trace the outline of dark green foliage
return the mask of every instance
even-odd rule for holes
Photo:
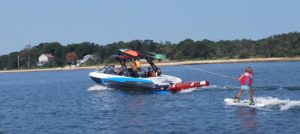
[[[19,52],[13,52],[8,55],[6,55],[0,56],[0,70],[12,69],[17,68],[18,68],[18,58]]]
[[[240,59],[244,59],[249,58],[249,57],[248,53],[245,52],[241,52],[238,57]]]
[[[18,56],[20,56],[20,67],[22,68],[35,67],[38,58],[42,54],[52,54],[54,57],[49,63],[44,66],[49,67],[55,67],[67,65],[66,57],[67,53],[74,52],[77,54],[77,58],[81,59],[86,55],[90,54],[94,57],[83,64],[83,66],[88,65],[102,64],[108,62],[112,62],[111,57],[115,50],[122,48],[126,48],[146,52],[154,52],[164,54],[171,60],[182,60],[203,59],[234,58],[241,58],[241,59],[253,57],[285,57],[300,56],[300,33],[295,32],[293,33],[275,35],[267,38],[254,41],[246,39],[238,40],[221,40],[216,42],[205,39],[201,41],[195,41],[191,39],[187,39],[182,41],[177,44],[172,44],[170,41],[157,43],[152,40],[135,40],[128,42],[116,42],[105,45],[100,45],[89,42],[71,44],[64,46],[57,42],[45,43],[41,43],[34,47],[27,45],[24,49],[19,52],[15,52],[5,55],[0,56],[0,70],[18,68]]]
[[[98,45],[93,43],[87,42],[82,42],[84,43],[76,44],[71,44],[66,46],[66,52],[75,52],[80,60],[82,58],[86,55],[95,53]]]

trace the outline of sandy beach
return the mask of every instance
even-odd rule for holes
[[[232,63],[251,62],[262,62],[281,61],[300,61],[300,57],[286,57],[282,58],[258,58],[240,59],[229,59],[211,60],[196,60],[177,62],[171,62],[173,61],[165,62],[157,62],[156,65],[159,66],[166,66],[183,65],[202,64],[211,64],[228,63]],[[103,66],[101,65],[97,66],[81,67],[61,67],[57,68],[39,69],[24,69],[8,70],[4,70],[0,71],[0,73],[9,73],[28,72],[49,71],[66,71],[75,70],[92,69],[96,69],[98,66],[98,68]],[[146,64],[145,66],[147,66]]]

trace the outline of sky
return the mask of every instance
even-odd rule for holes
[[[7,54],[14,51],[20,51],[27,45],[35,46],[40,43],[49,42],[59,42],[64,45],[88,41],[102,45],[120,41],[125,41],[150,39],[159,42],[169,41],[176,43],[188,38],[195,40],[200,40],[207,39],[215,41],[222,40],[247,39],[251,39],[255,40],[268,37],[272,35],[277,34],[300,31],[300,0],[0,0],[0,55]]]

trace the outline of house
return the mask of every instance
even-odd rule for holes
[[[43,54],[39,56],[38,60],[39,60],[37,64],[37,66],[42,66],[46,64],[52,59],[55,57],[51,54]]]
[[[82,58],[84,59],[78,60],[77,61],[77,67],[86,62],[90,59],[93,59],[93,55],[87,55]]]

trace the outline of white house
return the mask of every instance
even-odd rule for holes
[[[49,62],[52,58],[53,58],[55,57],[51,54],[43,54],[41,55],[40,55],[38,59],[39,59],[38,64],[37,62],[37,66],[42,66]]]
[[[77,66],[79,66],[84,63],[88,61],[88,60],[93,58],[93,55],[87,55],[82,58],[84,59],[78,60],[77,61]]]

